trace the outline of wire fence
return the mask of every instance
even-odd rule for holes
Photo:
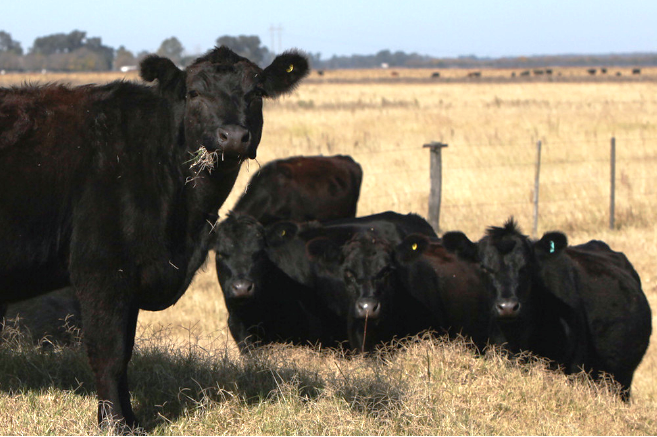
[[[597,218],[598,225],[615,227],[640,224],[657,219],[654,197],[657,193],[657,137],[616,137],[617,152],[613,162],[611,154],[611,138],[562,141],[541,140],[543,146],[561,150],[578,149],[578,153],[549,154],[541,157],[539,178],[536,185],[537,154],[536,147],[528,147],[533,141],[523,144],[455,144],[443,150],[445,157],[439,169],[430,164],[429,152],[423,151],[421,144],[416,148],[397,148],[353,153],[354,158],[362,163],[377,157],[384,161],[389,156],[412,154],[416,158],[420,152],[422,157],[405,166],[373,165],[365,172],[372,182],[363,194],[373,201],[389,201],[392,209],[411,211],[420,209],[419,202],[423,201],[428,204],[418,212],[428,211],[427,216],[436,229],[440,229],[439,218],[430,212],[437,192],[443,195],[438,209],[451,216],[466,215],[475,213],[485,217],[506,209],[533,218],[534,232],[542,221],[549,225],[555,221],[546,215],[561,214],[564,221],[569,219],[567,214]],[[489,151],[497,156],[511,155],[515,159],[449,159],[449,155],[457,146],[460,150],[473,149]],[[435,181],[431,175],[439,172],[443,177]],[[619,223],[612,214],[620,215],[623,220]],[[612,161],[616,169],[612,179],[611,172]]]

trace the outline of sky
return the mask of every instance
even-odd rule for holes
[[[321,56],[325,60],[335,55],[369,55],[385,49],[438,57],[476,56],[480,57],[657,52],[657,0],[386,0],[372,1],[350,0],[188,0],[110,0],[98,2],[86,0],[1,0],[0,29],[7,32],[27,51],[38,37],[75,30],[86,31],[88,37],[101,37],[103,44],[115,48],[123,46],[135,53],[156,51],[163,40],[175,36],[183,45],[187,54],[199,54],[211,49],[219,36],[258,35],[264,45],[276,53],[293,47]]]

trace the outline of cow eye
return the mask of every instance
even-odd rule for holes
[[[229,255],[226,253],[217,252],[216,255],[217,258],[224,260],[229,258]]]
[[[198,91],[194,90],[190,90],[188,93],[188,97],[190,98],[194,98],[199,96],[199,95]]]
[[[483,264],[480,264],[480,266],[481,270],[482,270],[488,274],[492,274],[495,272],[491,268]]]
[[[379,279],[383,279],[387,278],[392,271],[392,268],[388,266],[387,266],[378,273],[377,278]]]
[[[262,98],[267,95],[266,94],[265,90],[260,88],[255,88],[252,94],[252,96],[255,98]]]

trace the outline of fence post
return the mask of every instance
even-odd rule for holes
[[[539,203],[539,182],[541,159],[541,152],[542,142],[539,140],[537,143],[537,158],[535,178],[534,191],[534,198],[533,231],[532,237],[537,239],[538,225]]]
[[[423,145],[423,148],[430,148],[430,175],[431,185],[428,210],[428,221],[438,234],[440,230],[439,223],[441,201],[442,181],[442,156],[441,152],[443,147],[448,147],[448,145],[440,142],[431,142],[431,143]]]
[[[616,150],[616,144],[615,137],[611,137],[611,155],[610,159],[611,163],[610,189],[610,218],[609,225],[611,230],[613,230],[615,226],[615,184]]]

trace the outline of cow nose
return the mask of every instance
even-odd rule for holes
[[[517,317],[520,311],[521,306],[520,302],[516,299],[505,299],[497,302],[496,306],[498,317],[503,318],[512,318]]]
[[[254,291],[255,287],[253,282],[245,279],[240,279],[233,282],[230,287],[231,295],[232,298],[248,298],[253,296]]]
[[[239,125],[225,125],[217,129],[217,141],[222,150],[222,151],[239,155],[246,155],[251,141],[251,134],[249,130]]]
[[[359,298],[356,303],[356,313],[357,317],[362,318],[378,318],[380,314],[381,306],[380,302],[376,299],[372,298]]]

